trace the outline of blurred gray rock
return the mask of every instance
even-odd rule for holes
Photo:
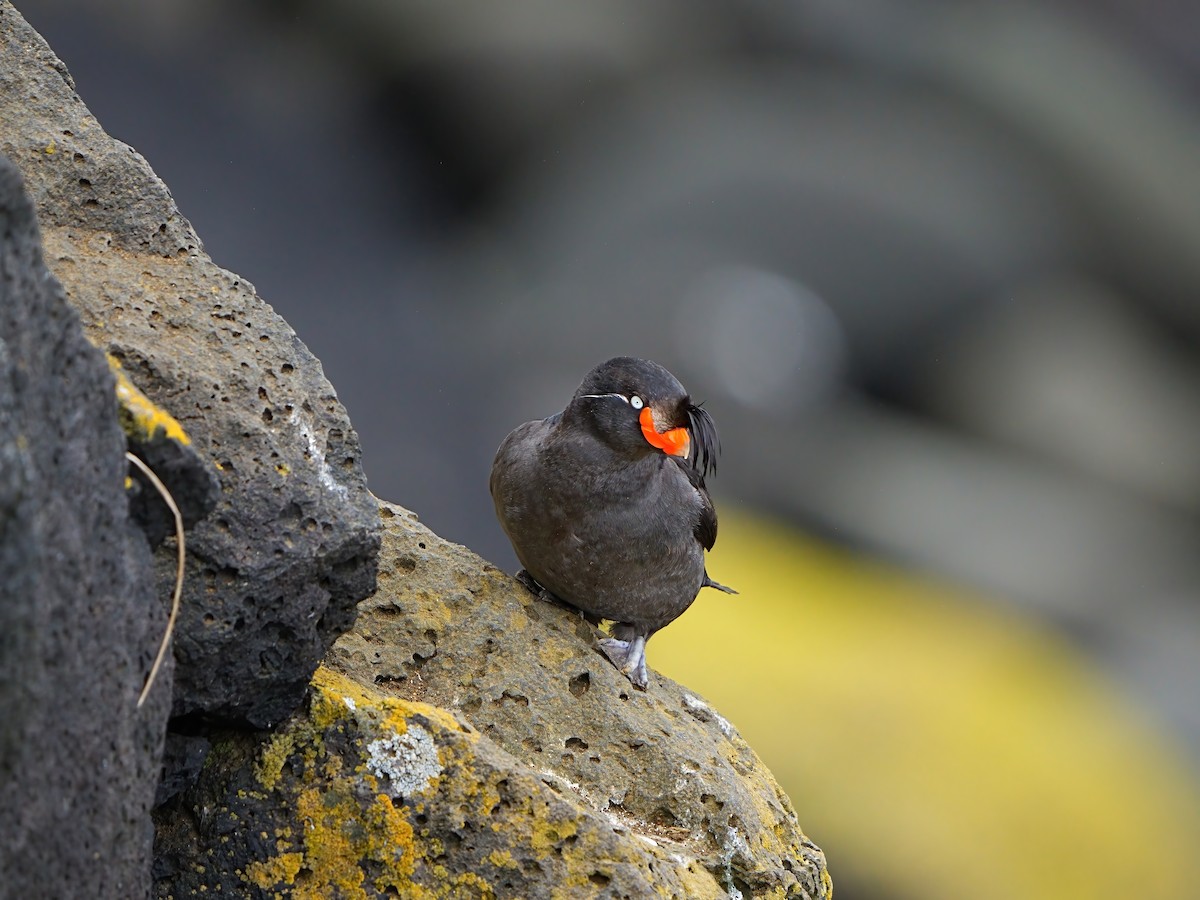
[[[23,191],[20,174],[8,160],[0,157],[0,796],[0,898],[79,896],[82,886],[93,897],[139,897],[147,894],[152,833],[149,811],[154,796],[169,706],[170,664],[159,674],[160,686],[140,709],[135,704],[166,623],[166,600],[156,592],[149,544],[130,518],[126,493],[125,440],[118,422],[113,377],[102,354],[84,338],[77,315],[43,262],[33,207]],[[8,30],[7,10],[0,10],[0,29]],[[0,69],[15,55],[0,53]]]
[[[180,422],[201,456],[216,466],[222,490],[218,506],[190,535],[186,585],[175,645],[177,666],[173,712],[266,726],[278,721],[296,706],[321,655],[353,621],[356,603],[374,590],[379,520],[361,468],[358,438],[318,362],[285,323],[245,281],[213,264],[167,190],[136,151],[107,136],[74,92],[69,75],[44,42],[6,2],[0,5],[0,30],[7,48],[0,56],[0,146],[24,172],[43,228],[48,264],[62,282],[90,337],[119,361],[134,383]],[[174,565],[164,549],[161,565]]]
[[[1013,289],[1005,299],[982,310],[934,351],[937,362],[926,367],[925,403],[940,419],[1002,446],[1015,447],[1174,510],[1200,517],[1200,470],[1195,461],[1200,442],[1200,368],[1185,344],[1171,342],[1134,304],[1109,287],[1078,275],[1037,278]]]

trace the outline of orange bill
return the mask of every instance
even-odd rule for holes
[[[656,430],[650,406],[646,406],[642,410],[639,417],[642,432],[646,440],[653,446],[660,449],[669,455],[687,458],[690,450],[690,438],[686,427],[677,427],[661,433]]]

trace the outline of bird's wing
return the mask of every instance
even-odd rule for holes
[[[498,492],[506,486],[511,488],[514,480],[519,481],[524,475],[528,466],[533,465],[536,458],[536,451],[557,419],[557,415],[544,420],[537,420],[525,423],[515,429],[502,441],[496,453],[489,479],[489,488],[494,498],[498,500]]]
[[[717,535],[717,516],[715,508],[707,491],[703,474],[701,470],[677,458],[672,458],[697,492],[701,500],[701,511],[694,528],[694,534],[697,541],[707,550],[711,550],[715,543]]]

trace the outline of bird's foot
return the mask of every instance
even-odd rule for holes
[[[604,638],[599,641],[600,648],[619,671],[627,677],[635,687],[645,691],[648,684],[648,672],[645,659],[645,637],[635,636],[632,640],[626,641],[613,638]]]

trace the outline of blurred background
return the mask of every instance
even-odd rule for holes
[[[486,480],[494,448],[515,424],[560,410],[588,368],[613,354],[648,356],[671,368],[721,425],[725,454],[711,487],[723,520],[710,572],[743,591],[736,599],[710,592],[650,645],[650,663],[715,701],[766,759],[792,797],[804,828],[826,851],[839,898],[1195,898],[1200,877],[1200,247],[1200,5],[1179,0],[837,2],[462,2],[249,0],[16,0],[65,63],[102,127],[142,152],[169,186],[215,261],[252,281],[322,361],[360,433],[372,490],[415,510],[430,527],[510,569],[516,562],[493,516]]]

